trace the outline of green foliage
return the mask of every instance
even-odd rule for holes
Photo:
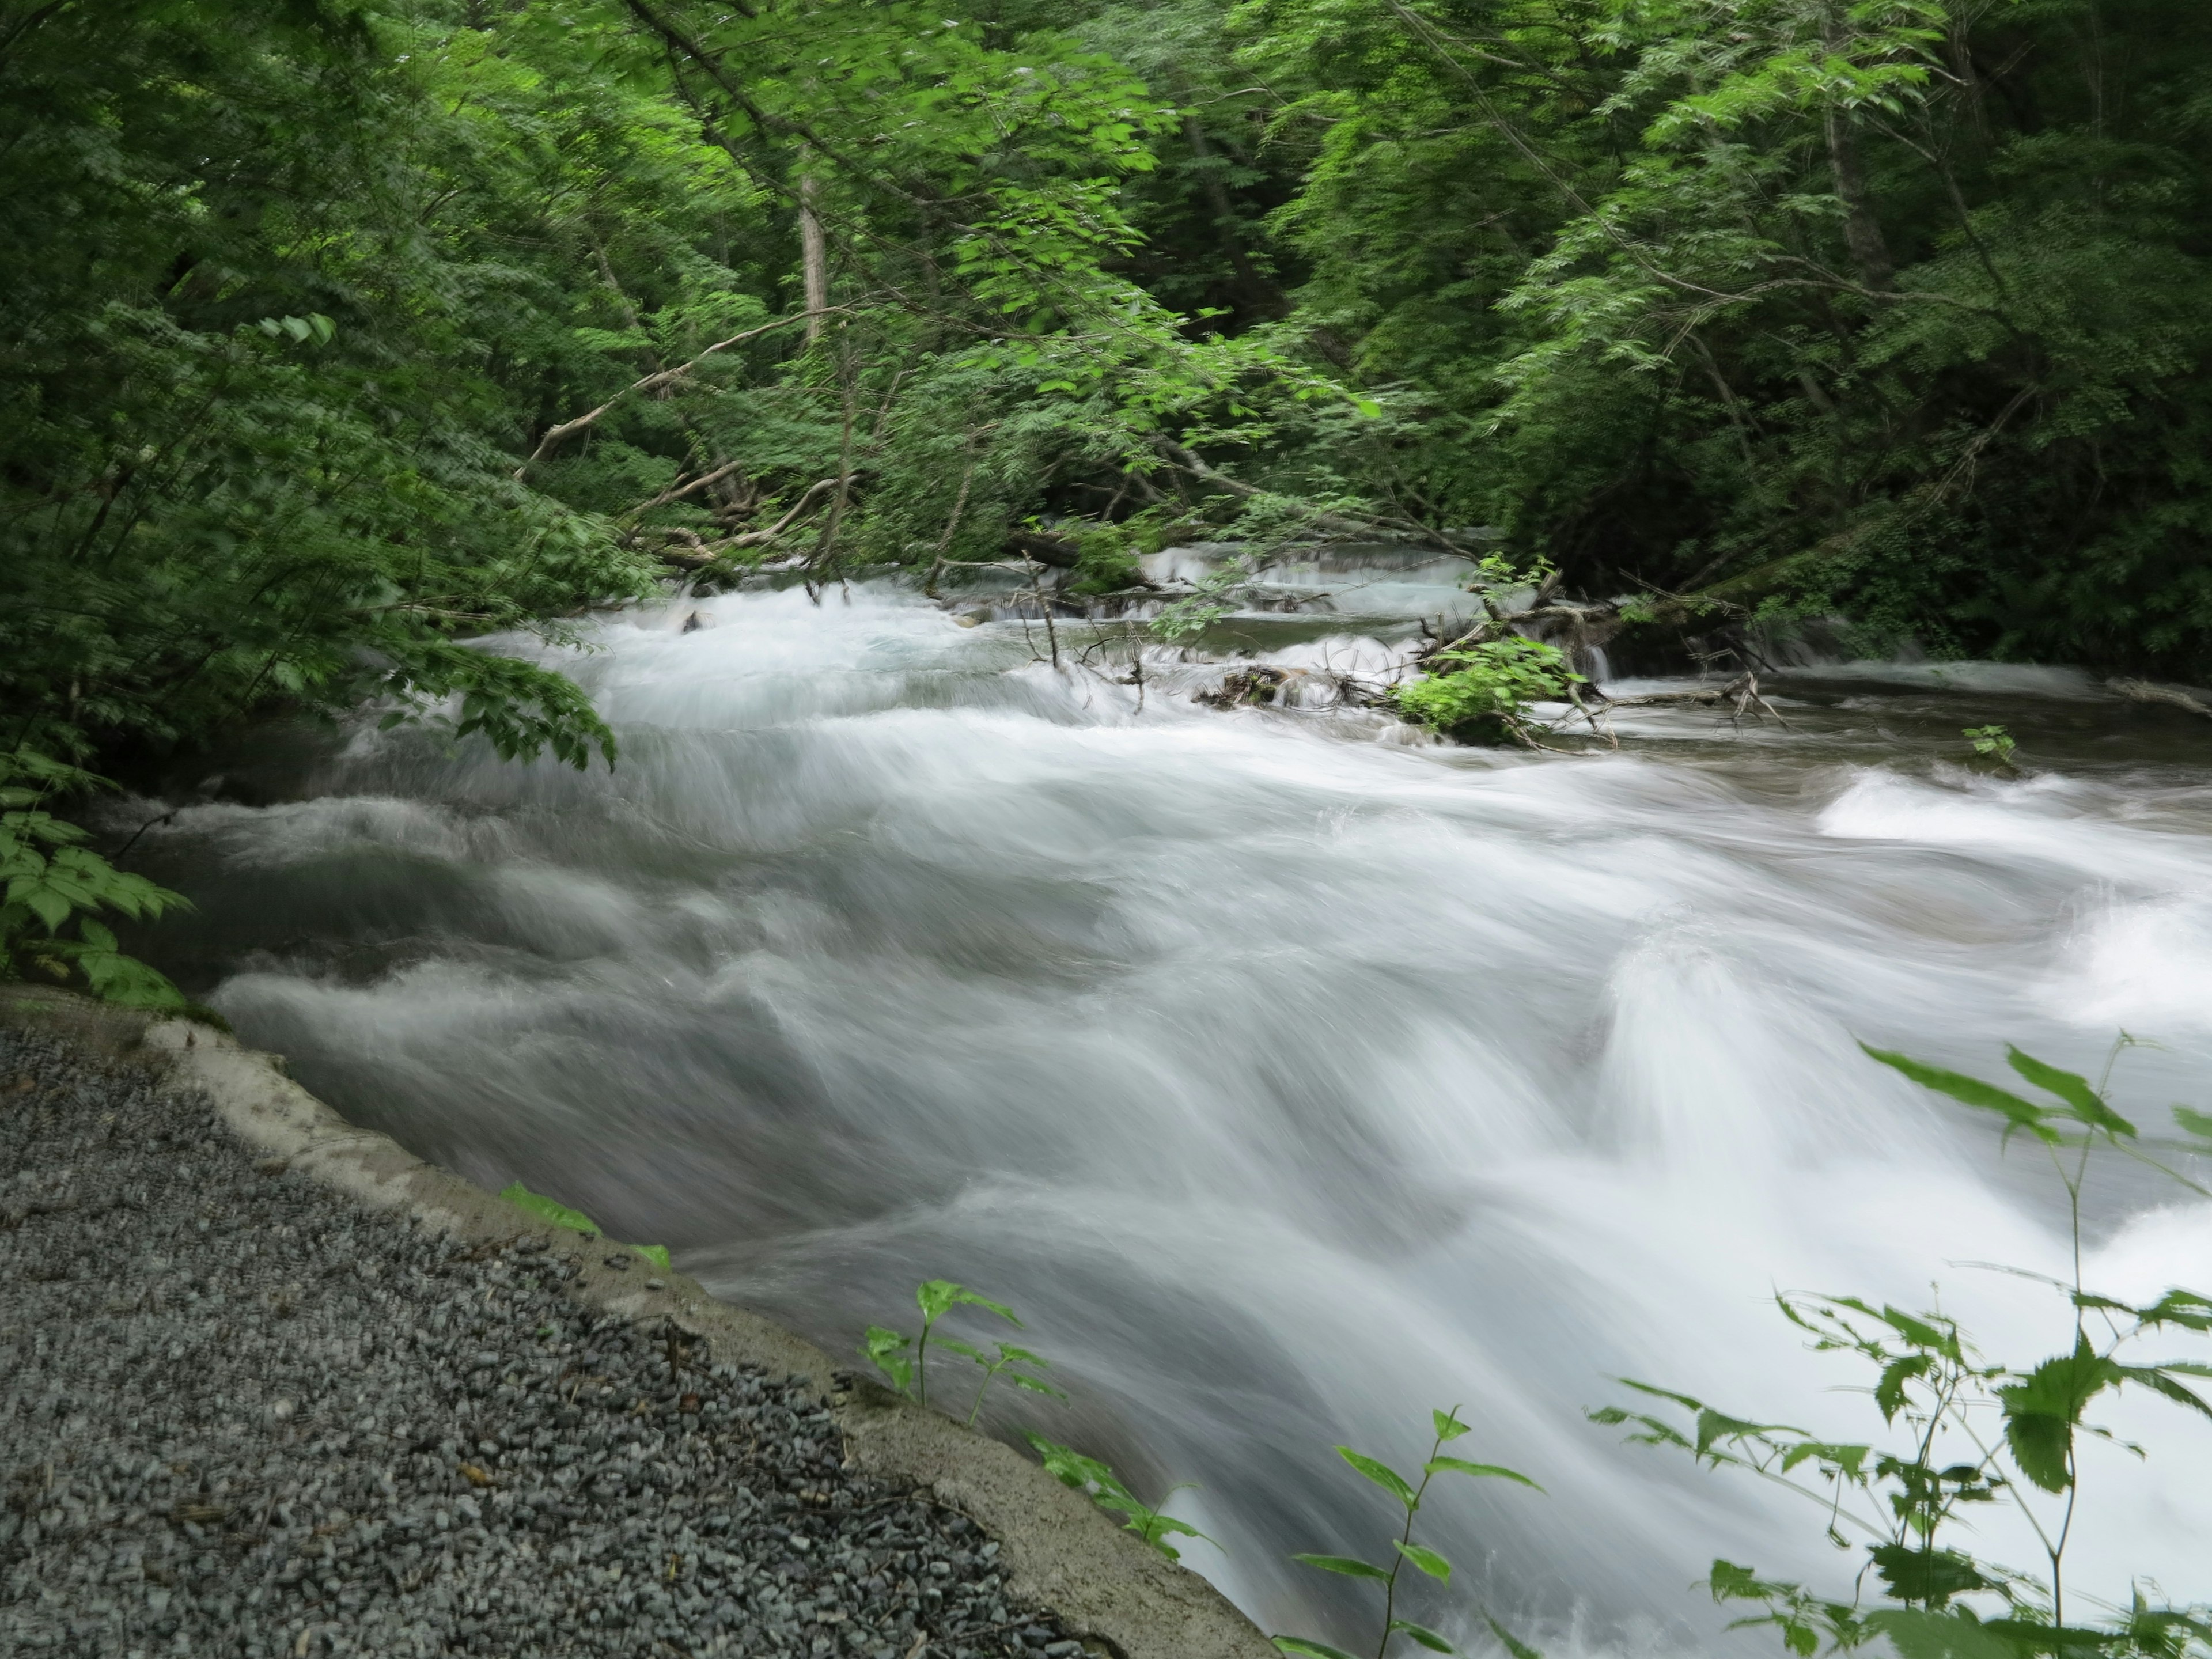
[[[1850,1356],[1864,1369],[1888,1441],[1832,1442],[1785,1425],[1741,1419],[1684,1394],[1628,1382],[1663,1410],[1611,1407],[1589,1413],[1595,1422],[1629,1427],[1632,1442],[1679,1449],[1709,1468],[1743,1469],[1802,1493],[1818,1504],[1831,1542],[1865,1553],[1859,1592],[1849,1599],[1823,1597],[1797,1583],[1760,1578],[1751,1566],[1716,1560],[1707,1585],[1717,1601],[1752,1606],[1735,1626],[1774,1628],[1791,1654],[1857,1649],[1885,1637],[1905,1659],[2019,1659],[2057,1651],[2179,1659],[2212,1653],[2212,1609],[2161,1605],[2139,1587],[2130,1607],[2094,1609],[2087,1620],[2065,1585],[2065,1555],[2081,1514],[2079,1455],[2085,1440],[2112,1438],[2088,1417],[2098,1400],[2125,1387],[2143,1389],[2208,1419],[2212,1364],[2198,1359],[2132,1360],[2142,1339],[2212,1338],[2212,1297],[2176,1287],[2145,1304],[2095,1293],[2081,1283],[2080,1194],[2092,1152],[2119,1152],[2154,1165],[2134,1126],[2109,1106],[2103,1086],[2011,1048],[2010,1067],[2055,1104],[1893,1053],[1868,1048],[1869,1056],[1954,1101],[2003,1120],[2003,1142],[2023,1134],[2049,1158],[2073,1205],[2076,1271],[2072,1281],[2049,1281],[2069,1305],[2070,1331],[2063,1351],[2027,1366],[1991,1362],[1978,1353],[1954,1320],[1939,1311],[1914,1313],[1847,1296],[1781,1294],[1777,1304],[1816,1351]],[[2048,1575],[2035,1577],[1990,1564],[1963,1547],[1981,1510],[2012,1507],[2044,1545]],[[2201,1115],[2176,1108],[2178,1127],[2198,1134]],[[1866,1604],[1869,1574],[1881,1600]]]
[[[1180,1560],[1180,1551],[1169,1540],[1174,1537],[1206,1537],[1195,1528],[1143,1503],[1133,1495],[1107,1465],[1030,1431],[1025,1437],[1038,1453],[1045,1468],[1065,1485],[1088,1495],[1100,1508],[1123,1517],[1124,1528],[1170,1560]]]
[[[1247,64],[1277,98],[1271,132],[1303,175],[1272,222],[1280,243],[1310,268],[1293,313],[1316,350],[1424,411],[1386,465],[1361,466],[1357,487],[1387,490],[1431,524],[1498,521],[1587,592],[1651,586],[1763,605],[1774,618],[1844,611],[1869,647],[1911,633],[1936,650],[2160,665],[2180,676],[2212,662],[2205,470],[2212,253],[2202,236],[2212,134],[2200,117],[2212,70],[2212,13],[2186,0],[2046,0],[2002,5],[1900,0],[1846,6],[1796,0],[1241,0],[1231,17]]]
[[[927,1362],[930,1341],[939,1321],[957,1306],[981,1307],[1018,1328],[1023,1322],[1009,1308],[947,1279],[924,1280],[916,1289],[915,1300],[923,1317],[919,1337],[911,1337],[889,1327],[869,1326],[860,1352],[882,1372],[897,1391],[927,1405],[928,1382]],[[1001,1346],[995,1358],[971,1345],[947,1338],[939,1342],[975,1362],[986,1373],[968,1419],[972,1424],[989,1383],[1003,1373],[1011,1385],[1034,1392],[1054,1393],[1034,1375],[1048,1363],[1024,1350]]]
[[[1962,735],[1969,740],[1976,755],[1993,761],[2004,767],[2010,768],[2015,764],[2017,744],[2002,725],[1992,725],[1963,729]]]
[[[1392,1543],[1395,1554],[1387,1568],[1361,1559],[1331,1554],[1302,1553],[1291,1559],[1328,1573],[1382,1583],[1384,1597],[1376,1659],[1382,1659],[1400,1633],[1419,1646],[1441,1654],[1456,1650],[1436,1631],[1397,1615],[1400,1574],[1407,1565],[1431,1579],[1449,1583],[1453,1565],[1436,1549],[1413,1541],[1412,1534],[1431,1480],[1438,1474],[1453,1474],[1480,1479],[1501,1479],[1541,1491],[1528,1477],[1503,1466],[1477,1462],[1443,1454],[1443,1448],[1472,1431],[1454,1409],[1432,1412],[1433,1442],[1418,1485],[1381,1461],[1342,1445],[1336,1448],[1339,1456],[1358,1474],[1389,1495],[1403,1510],[1403,1526]],[[1316,1659],[1350,1659],[1341,1650],[1308,1638],[1278,1635],[1273,1641],[1280,1650]],[[1486,1614],[1486,1623],[1516,1659],[1541,1659]]]
[[[137,922],[186,905],[181,896],[122,870],[85,845],[86,831],[43,809],[51,795],[95,788],[103,781],[82,769],[27,748],[0,753],[0,977],[76,983],[102,1000],[126,1006],[183,1010],[185,1000],[165,976],[119,951],[114,933],[99,916],[110,912]]]
[[[498,1194],[545,1225],[568,1229],[591,1237],[603,1237],[603,1230],[588,1216],[548,1196],[533,1192],[518,1180]],[[666,1246],[631,1244],[628,1248],[665,1273],[672,1269],[671,1255]]]
[[[1560,649],[1545,642],[1510,635],[1440,653],[1428,659],[1433,670],[1419,680],[1395,689],[1391,701],[1401,715],[1459,741],[1485,744],[1533,741],[1528,712],[1533,702],[1565,699],[1584,678],[1571,672]],[[1434,672],[1434,665],[1450,665],[1443,672]]]
[[[602,1229],[587,1216],[547,1196],[529,1190],[524,1183],[516,1181],[501,1192],[500,1198],[514,1204],[541,1222],[595,1237],[602,1235]]]

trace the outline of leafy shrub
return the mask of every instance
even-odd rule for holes
[[[2208,1419],[2212,1411],[2197,1379],[2212,1378],[2212,1364],[2185,1358],[2137,1362],[2130,1350],[2142,1340],[2212,1336],[2212,1296],[2174,1287],[2145,1304],[2096,1293],[2081,1282],[2080,1196],[2091,1154],[2102,1151],[2146,1163],[2203,1192],[2152,1154],[2135,1125],[2111,1109],[2102,1086],[2011,1049],[2010,1066],[2056,1104],[1870,1048],[1871,1057],[1950,1098],[2005,1119],[2004,1140],[2024,1137],[2047,1154],[2070,1200],[2075,1269],[2070,1280],[2046,1280],[2070,1307],[2062,1351],[2030,1366],[1991,1362],[1978,1352],[1956,1321],[1937,1310],[1915,1313],[1848,1296],[1779,1294],[1779,1308],[1817,1351],[1853,1355],[1872,1375],[1867,1394],[1892,1437],[1881,1443],[1831,1442],[1787,1425],[1741,1419],[1687,1395],[1622,1380],[1668,1411],[1606,1407],[1593,1420],[1632,1427],[1632,1441],[1685,1451],[1704,1467],[1742,1468],[1801,1492],[1818,1505],[1831,1542],[1864,1555],[1851,1598],[1825,1597],[1795,1582],[1762,1579],[1751,1566],[1716,1559],[1707,1585],[1716,1601],[1754,1607],[1736,1626],[1774,1627],[1794,1656],[1858,1650],[1885,1638],[1905,1659],[2027,1659],[2053,1653],[2177,1659],[2212,1656],[2212,1609],[2166,1605],[2146,1583],[2136,1586],[2130,1605],[2081,1613],[2085,1598],[2065,1583],[2066,1553],[2081,1520],[2081,1444],[2112,1437],[2086,1417],[2098,1398],[2127,1387],[2148,1391]],[[2039,1576],[1990,1563],[1960,1547],[1979,1513],[2002,1508],[2021,1515],[2041,1546],[2048,1569]],[[2212,1115],[2176,1106],[2173,1118],[2187,1150],[2212,1152]],[[1875,1605],[1864,1599],[1869,1580],[1880,1587]]]
[[[74,983],[106,1000],[125,1006],[182,1009],[185,1000],[166,976],[120,951],[112,930],[96,917],[105,911],[146,921],[186,904],[181,896],[115,866],[85,844],[85,830],[43,810],[51,794],[100,787],[102,781],[73,766],[28,749],[0,755],[0,976]]]
[[[1455,1408],[1431,1412],[1435,1437],[1417,1485],[1380,1461],[1340,1444],[1336,1452],[1354,1471],[1390,1495],[1403,1508],[1404,1525],[1391,1545],[1395,1553],[1388,1569],[1359,1558],[1303,1553],[1292,1558],[1320,1571],[1381,1583],[1385,1599],[1376,1659],[1383,1659],[1396,1636],[1401,1633],[1430,1651],[1449,1654],[1456,1650],[1436,1631],[1397,1615],[1399,1577],[1407,1564],[1432,1579],[1449,1583],[1454,1565],[1434,1547],[1413,1542],[1413,1530],[1431,1481],[1440,1474],[1455,1474],[1479,1479],[1503,1479],[1541,1491],[1528,1476],[1502,1466],[1477,1462],[1443,1453],[1443,1447],[1471,1431]],[[1272,1639],[1281,1651],[1306,1659],[1353,1659],[1342,1650],[1311,1639],[1279,1635]],[[1510,1634],[1497,1620],[1485,1614],[1492,1632],[1516,1659],[1540,1659],[1534,1652]]]
[[[1403,716],[1463,744],[1532,743],[1526,712],[1533,702],[1563,699],[1585,678],[1572,672],[1563,653],[1549,643],[1510,636],[1436,654],[1430,663],[1454,665],[1448,672],[1434,672],[1392,693],[1392,703]]]

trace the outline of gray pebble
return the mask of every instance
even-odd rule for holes
[[[331,1193],[235,1142],[204,1103],[132,1066],[100,1067],[46,1036],[0,1031],[0,1651],[77,1656],[513,1656],[524,1659],[665,1654],[970,1659],[1082,1651],[1052,1616],[1006,1601],[979,1528],[923,1497],[848,1474],[832,1420],[795,1380],[722,1364],[673,1328],[635,1326],[582,1308],[561,1289],[581,1263],[557,1238],[469,1251]]]

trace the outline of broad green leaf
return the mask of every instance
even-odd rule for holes
[[[1442,1581],[1449,1582],[1453,1570],[1450,1562],[1437,1552],[1425,1546],[1394,1540],[1394,1546],[1403,1557],[1426,1575]]]
[[[1345,1462],[1365,1478],[1390,1493],[1402,1504],[1410,1507],[1414,1502],[1413,1489],[1398,1474],[1379,1461],[1340,1445],[1335,1448]]]
[[[1914,1548],[1896,1542],[1875,1547],[1869,1551],[1878,1573],[1892,1595],[1900,1601],[1929,1602],[1939,1607],[1959,1595],[1996,1587],[1971,1559],[1951,1550]]]
[[[933,1322],[956,1305],[973,1305],[983,1307],[1019,1327],[1023,1323],[1008,1307],[976,1293],[953,1281],[937,1279],[926,1281],[917,1286],[916,1301],[927,1318]]]
[[[1432,1630],[1407,1620],[1393,1618],[1387,1627],[1389,1632],[1402,1632],[1413,1638],[1417,1644],[1435,1652],[1450,1654],[1456,1651],[1449,1643]]]
[[[1471,1426],[1457,1419],[1455,1407],[1452,1412],[1431,1411],[1437,1439],[1440,1442],[1449,1442],[1471,1431]]]
[[[2075,1433],[2087,1403],[2100,1391],[2124,1380],[2120,1367],[2094,1352],[2084,1334],[2073,1352],[2046,1360],[2020,1381],[1996,1389],[2004,1418],[2007,1443],[2021,1472],[2039,1488],[2056,1494],[2071,1486],[2070,1454]]]
[[[1449,1472],[1480,1478],[1493,1478],[1510,1480],[1538,1491],[1544,1490],[1540,1485],[1526,1475],[1505,1467],[1471,1462],[1454,1457],[1443,1456],[1431,1460],[1424,1466],[1426,1472],[1432,1474]]]
[[[2027,1080],[2066,1101],[2080,1121],[2088,1126],[2132,1137],[2137,1133],[2132,1124],[2111,1109],[2082,1076],[2053,1067],[2014,1048],[2008,1048],[2008,1060],[2014,1070]]]
[[[2172,1109],[2177,1125],[2188,1133],[2212,1140],[2212,1115],[2176,1104]]]
[[[1882,1609],[1868,1616],[1868,1626],[1888,1637],[1901,1659],[2024,1659],[2035,1650],[2019,1647],[1964,1613],[1933,1613],[1911,1609]]]
[[[501,1190],[500,1197],[517,1206],[544,1223],[593,1236],[600,1236],[602,1229],[587,1216],[550,1198],[531,1191],[520,1181]]]
[[[1352,1656],[1340,1649],[1307,1639],[1278,1635],[1270,1638],[1273,1644],[1284,1653],[1300,1656],[1302,1659],[1355,1659]]]
[[[1340,1575],[1387,1582],[1392,1576],[1384,1570],[1357,1559],[1328,1554],[1297,1553],[1290,1559],[1320,1570]]]

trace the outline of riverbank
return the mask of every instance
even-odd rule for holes
[[[533,1225],[522,1213],[337,1118],[259,1057],[210,1030],[18,993],[0,1011],[0,1419],[9,1423],[0,1527],[0,1650],[78,1654],[796,1655],[939,1659],[1266,1654],[1267,1644],[1200,1580],[1158,1559],[1013,1452],[834,1372],[827,1356],[599,1240]]]

